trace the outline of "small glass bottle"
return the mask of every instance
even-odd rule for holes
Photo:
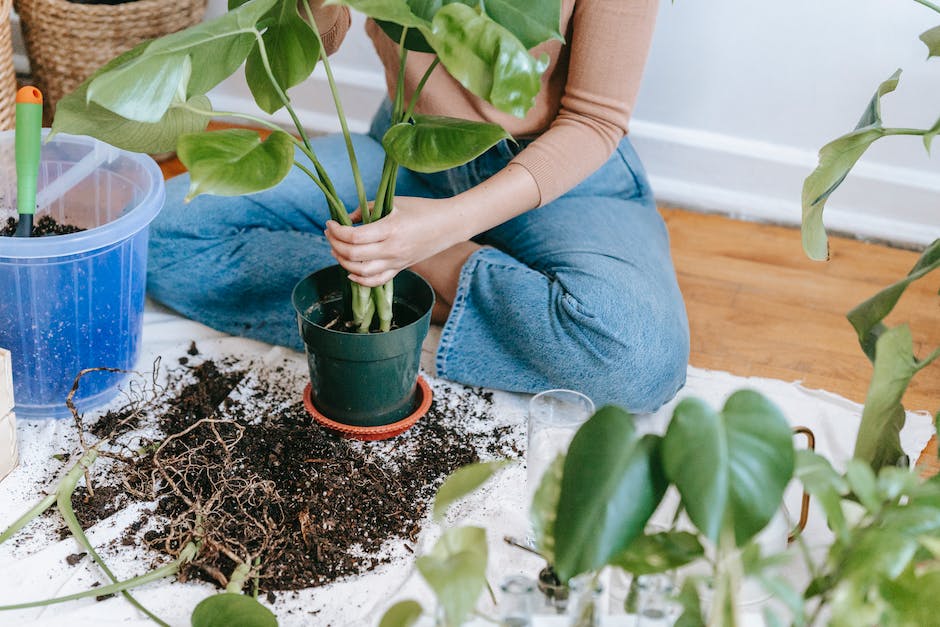
[[[569,583],[570,594],[567,614],[569,627],[601,627],[602,610],[600,606],[601,596],[603,589],[595,574],[588,573],[571,579]]]
[[[671,577],[666,574],[657,574],[641,575],[637,577],[637,627],[664,627],[673,625],[676,618],[677,603],[674,598],[675,586]]]
[[[499,611],[500,619],[500,627],[531,627],[536,597],[536,584],[532,579],[519,575],[515,575],[505,578],[500,585]]]

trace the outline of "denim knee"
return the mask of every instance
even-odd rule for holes
[[[569,292],[563,296],[564,306],[558,308],[568,320],[564,325],[576,328],[570,335],[579,354],[575,359],[586,364],[579,381],[571,381],[571,387],[582,391],[593,399],[598,408],[606,404],[618,405],[633,413],[650,413],[672,399],[685,382],[689,355],[689,334],[687,318],[681,296],[668,289],[657,290],[660,286],[650,287],[643,296],[636,289],[625,291],[619,286],[605,281],[587,290],[585,298],[577,298]],[[625,293],[633,297],[624,298]]]

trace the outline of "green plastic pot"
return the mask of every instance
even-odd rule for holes
[[[293,290],[292,302],[298,316],[299,330],[305,345],[311,381],[311,400],[318,411],[335,422],[356,427],[374,427],[398,422],[411,414],[417,406],[416,387],[422,344],[428,332],[435,295],[431,286],[416,273],[405,270],[394,278],[393,330],[364,334],[328,328],[340,314],[347,320],[349,306],[347,273],[341,266],[335,265],[319,270],[300,281]]]

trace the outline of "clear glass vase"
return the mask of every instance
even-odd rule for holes
[[[586,574],[570,579],[569,584],[569,597],[567,611],[568,627],[600,627],[602,623],[601,597],[603,589],[595,574]]]

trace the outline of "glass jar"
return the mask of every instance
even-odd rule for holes
[[[567,613],[569,627],[600,627],[602,618],[601,597],[603,589],[595,574],[589,573],[571,579],[568,586],[570,591]]]
[[[536,584],[532,579],[519,575],[514,575],[503,580],[499,587],[500,591],[499,604],[500,627],[531,627],[536,597]]]

